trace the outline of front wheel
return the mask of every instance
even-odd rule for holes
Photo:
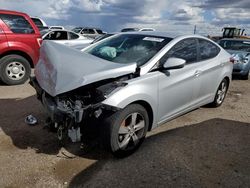
[[[29,77],[31,72],[31,68],[29,62],[23,57],[19,55],[7,55],[0,59],[0,77],[3,82],[8,85],[16,85],[25,83],[25,81],[27,81]]]
[[[210,105],[213,107],[218,107],[222,104],[224,100],[228,89],[229,83],[227,79],[225,77],[220,84],[216,92],[214,100]]]
[[[144,107],[138,104],[129,105],[121,111],[117,112],[109,117],[105,119],[106,127],[105,142],[115,157],[125,157],[131,154],[139,148],[143,141],[146,135],[148,128],[149,124],[149,120],[147,112]]]

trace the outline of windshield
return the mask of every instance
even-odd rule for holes
[[[100,42],[92,47],[88,48],[85,52],[106,60],[111,61],[116,63],[120,63],[127,64],[136,62],[139,67],[144,64],[156,54],[160,50],[168,43],[173,39],[171,38],[157,36],[153,36],[138,34],[119,34]]]
[[[246,52],[250,52],[250,39],[249,41],[231,40],[221,40],[219,43],[219,45],[223,47],[224,49],[229,50],[242,51]]]

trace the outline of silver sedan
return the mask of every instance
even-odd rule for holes
[[[41,51],[41,57],[35,71],[36,78],[32,82],[37,91],[38,97],[42,102],[49,115],[51,125],[58,129],[58,138],[62,141],[65,130],[72,141],[83,140],[85,127],[97,123],[104,142],[116,157],[126,156],[134,152],[142,143],[147,132],[168,121],[201,106],[208,104],[217,108],[222,104],[227,92],[231,78],[233,65],[230,61],[230,55],[217,44],[210,40],[199,35],[171,36],[165,33],[151,32],[135,32],[131,33],[118,34],[100,41],[86,48],[81,52],[69,49],[54,43],[44,42]]]
[[[41,31],[42,39],[45,40],[51,40],[57,43],[62,44],[69,46],[82,45],[86,45],[86,46],[90,44],[93,40],[93,39],[88,38],[71,31],[59,29],[54,29],[50,30],[45,30]]]

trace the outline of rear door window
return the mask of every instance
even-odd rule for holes
[[[198,39],[199,43],[199,50],[200,54],[199,52],[200,59],[201,61],[204,60],[210,59],[215,57],[219,54],[220,50],[220,48],[211,42],[203,39]]]
[[[34,30],[28,21],[22,16],[16,15],[0,14],[0,18],[10,29],[13,33],[22,34],[31,34],[36,32]]]
[[[65,31],[53,31],[49,33],[48,34],[45,38],[45,39],[52,40],[67,40],[68,39],[67,32]]]
[[[192,39],[185,39],[179,42],[168,51],[163,57],[161,61],[161,63],[164,63],[167,59],[171,57],[180,58],[186,60],[187,65],[189,63],[197,62],[198,58],[197,57],[197,40],[194,38],[190,38]]]

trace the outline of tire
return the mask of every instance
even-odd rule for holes
[[[28,60],[23,57],[19,55],[7,55],[0,59],[0,77],[3,82],[8,85],[16,85],[25,83],[28,79],[31,73],[31,68],[29,63]]]
[[[214,100],[211,104],[210,102],[210,106],[214,107],[218,107],[221,106],[226,96],[228,89],[229,83],[227,79],[225,77],[220,84],[216,92]]]
[[[248,80],[249,78],[249,72],[248,70],[247,74],[241,76],[242,79],[244,80]]]
[[[125,157],[135,152],[139,148],[143,141],[146,135],[148,128],[149,124],[149,120],[147,112],[144,107],[138,104],[131,104],[122,110],[115,113],[109,117],[105,118],[105,127],[104,142],[113,155],[120,158]]]

